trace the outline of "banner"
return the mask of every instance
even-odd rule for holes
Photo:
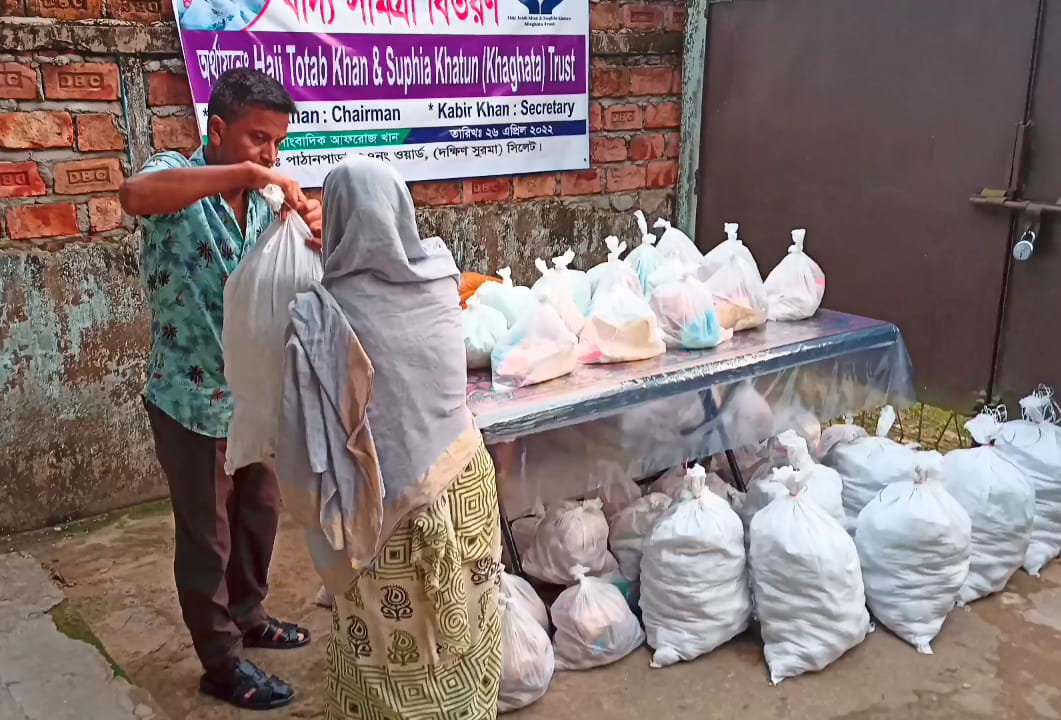
[[[261,69],[282,83],[298,105],[279,157],[279,168],[308,188],[320,186],[329,169],[353,151],[391,162],[409,182],[589,168],[588,109],[588,0],[173,0],[200,133],[206,135],[208,98],[214,82],[227,69],[239,66]]]

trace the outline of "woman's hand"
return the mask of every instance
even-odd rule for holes
[[[301,208],[296,208],[296,210],[306,223],[313,235],[307,241],[307,245],[320,251],[322,247],[321,241],[322,225],[322,206],[320,201],[312,198],[307,198]]]

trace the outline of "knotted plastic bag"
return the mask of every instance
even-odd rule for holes
[[[638,291],[633,290],[626,283],[616,282],[601,287],[594,299],[592,310],[582,330],[579,352],[580,362],[588,364],[603,364],[643,360],[663,354],[667,350],[659,331],[654,313]]]
[[[831,425],[821,430],[821,436],[817,446],[816,454],[819,460],[825,458],[833,448],[839,445],[846,444],[862,438],[868,437],[866,430],[860,426],[853,423],[853,417],[848,413],[842,423]]]
[[[640,579],[641,565],[644,544],[655,524],[673,501],[669,495],[661,493],[652,493],[638,499],[618,513],[611,523],[609,539],[610,548],[618,563],[622,575],[631,582],[636,582]]]
[[[825,291],[825,276],[820,266],[803,251],[806,229],[796,229],[791,232],[792,243],[785,258],[771,271],[764,283],[768,300],[768,319],[774,321],[791,321],[809,318],[816,313],[822,301]]]
[[[507,598],[510,604],[518,604],[526,612],[548,633],[550,627],[550,622],[547,609],[544,603],[528,581],[521,576],[509,574],[503,570],[500,574],[500,590],[501,596]]]
[[[757,266],[738,253],[733,253],[725,263],[708,279],[714,296],[716,310],[722,327],[736,331],[752,329],[766,323],[768,304],[765,288]]]
[[[773,684],[806,672],[821,670],[864,640],[871,629],[858,553],[853,541],[839,522],[806,496],[805,480],[807,473],[785,468],[780,479],[786,490],[755,515],[749,533],[751,577],[764,646],[764,654]]]
[[[583,311],[575,301],[571,281],[571,276],[566,273],[561,273],[557,267],[550,268],[543,259],[539,258],[535,262],[535,266],[541,274],[540,278],[531,288],[536,299],[540,302],[544,302],[551,306],[557,313],[570,333],[577,336],[582,330],[585,320]]]
[[[803,439],[790,430],[783,434],[790,451],[789,458],[790,466],[772,470],[769,474],[755,479],[751,484],[741,512],[747,528],[757,513],[778,498],[786,495],[790,492],[785,480],[794,472],[800,473],[800,481],[806,500],[815,503],[842,527],[848,527],[842,499],[843,483],[838,473],[833,469],[814,463]]]
[[[472,296],[467,303],[467,309],[462,312],[464,339],[467,358],[467,367],[471,369],[490,368],[491,355],[496,345],[509,333],[506,317],[500,311],[482,304],[478,297]]]
[[[686,267],[678,280],[654,289],[650,299],[650,305],[656,316],[666,347],[674,349],[702,349],[714,347],[732,337],[732,330],[724,330],[719,322],[708,283],[698,280],[695,267]]]
[[[497,708],[499,713],[509,712],[528,706],[542,697],[547,691],[555,670],[555,655],[548,634],[526,610],[521,604],[502,595],[499,599],[502,629],[501,645],[502,665]]]
[[[724,223],[724,230],[726,239],[706,253],[702,259],[702,269],[708,279],[721,269],[726,266],[732,257],[737,256],[752,266],[758,267],[753,255],[738,237],[739,229],[739,223]]]
[[[495,347],[491,356],[493,388],[498,391],[511,390],[543,382],[571,373],[578,363],[578,338],[567,329],[554,308],[546,302],[532,302],[531,307]]]
[[[1035,515],[1035,490],[1029,479],[994,446],[1005,418],[1005,407],[986,411],[965,423],[965,427],[980,447],[953,450],[943,457],[942,469],[944,486],[967,511],[972,521],[970,572],[961,589],[960,602],[964,604],[1004,589],[1009,579],[1024,561],[1030,543]]]
[[[552,615],[556,630],[554,638],[557,669],[562,670],[582,670],[611,664],[629,655],[644,643],[645,635],[619,589],[605,580],[589,576],[587,567],[575,566],[568,571],[578,582],[562,592],[552,606]]]
[[[542,581],[556,584],[567,585],[577,580],[570,570],[577,565],[584,567],[591,573],[599,575],[617,569],[617,562],[608,550],[608,525],[602,510],[602,503],[598,498],[578,502],[564,502],[549,509],[538,526],[533,542],[525,553],[523,565],[527,574]]]
[[[649,297],[649,279],[663,264],[665,257],[656,246],[656,236],[648,231],[647,221],[642,211],[638,210],[635,214],[641,237],[640,244],[630,252],[626,259],[627,264],[634,270],[638,277],[644,295]]]
[[[576,257],[572,249],[568,249],[558,257],[553,258],[553,265],[559,276],[565,279],[571,289],[572,297],[576,305],[584,316],[589,314],[592,295],[589,279],[586,272],[569,267]]]
[[[608,259],[585,273],[594,299],[599,291],[613,284],[618,283],[624,284],[640,297],[643,293],[642,288],[637,274],[621,256],[626,250],[626,243],[621,243],[617,236],[608,236],[605,240],[608,250]],[[592,312],[592,300],[589,308]]]
[[[657,245],[660,252],[666,257],[677,259],[685,266],[699,267],[704,258],[692,240],[682,231],[673,227],[669,221],[659,217],[654,225],[654,228],[663,230]]]
[[[915,647],[921,654],[932,654],[930,643],[939,632],[946,617],[957,601],[970,567],[971,523],[969,514],[941,484],[942,459],[938,452],[918,453],[915,479],[894,482],[881,489],[859,515],[855,540],[861,562],[868,606],[873,615],[898,636]]]
[[[498,275],[501,279],[501,283],[482,283],[473,295],[484,305],[499,311],[505,316],[509,328],[514,327],[518,320],[536,305],[535,298],[530,288],[513,285],[510,268],[506,267],[498,270]]]
[[[277,218],[263,233],[226,282],[224,292],[222,342],[225,373],[234,402],[234,412],[229,426],[225,470],[230,475],[240,468],[272,458],[280,411],[285,334],[290,320],[289,305],[298,293],[306,291],[321,279],[323,270],[319,252],[306,244],[312,233],[300,216],[291,209],[284,218]],[[268,186],[261,193],[274,212],[280,212],[284,194],[275,186]]]

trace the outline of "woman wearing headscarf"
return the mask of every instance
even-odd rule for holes
[[[298,296],[291,306],[292,321],[286,352],[282,413],[276,459],[285,505],[303,524],[315,566],[334,597],[334,632],[327,651],[327,718],[332,719],[461,717],[470,720],[495,717],[501,662],[497,588],[500,554],[499,525],[493,465],[466,404],[466,367],[458,292],[459,271],[441,239],[420,239],[411,197],[403,181],[389,165],[354,155],[330,173],[324,185],[323,251],[326,269],[320,286]]]

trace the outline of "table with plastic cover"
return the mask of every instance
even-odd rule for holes
[[[754,447],[785,429],[801,428],[886,404],[905,409],[915,402],[911,363],[899,329],[892,323],[823,309],[812,318],[797,322],[771,322],[759,328],[735,334],[734,339],[707,351],[672,351],[650,360],[625,364],[579,366],[572,374],[549,382],[512,391],[493,391],[489,372],[469,375],[468,402],[497,465],[504,545],[514,571],[520,572],[519,557],[509,521],[549,501],[591,495],[609,475],[643,479],[683,463],[725,453],[733,481],[741,487],[741,470],[733,451]]]

